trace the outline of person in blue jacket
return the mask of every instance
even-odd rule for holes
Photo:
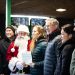
[[[56,36],[60,35],[59,23],[57,19],[53,18],[48,18],[50,19],[46,19],[46,25],[45,25],[47,33],[48,44],[47,47],[45,54],[44,67],[44,75],[53,75],[54,73],[56,61],[57,60],[55,50],[57,45],[56,42],[58,37]],[[56,45],[55,46],[55,44],[56,44]]]

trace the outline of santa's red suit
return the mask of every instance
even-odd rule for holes
[[[16,41],[12,42],[8,48],[8,50],[7,50],[7,55],[6,55],[7,60],[9,63],[8,66],[10,70],[13,72],[16,70],[16,67],[15,66],[17,66],[17,69],[19,67],[20,71],[23,68],[23,65],[21,64],[22,62],[21,56],[23,55],[21,53],[24,53],[25,50],[30,51],[30,42],[31,42],[31,40],[28,40],[27,47],[23,48],[23,52],[22,49],[21,50],[19,48],[19,47],[14,45],[15,42]],[[17,65],[20,64],[20,66]],[[19,63],[18,61],[20,61]],[[25,45],[26,46],[26,44]],[[20,50],[20,51],[19,51]],[[18,62],[18,63],[17,62]],[[17,63],[17,64],[16,64]]]

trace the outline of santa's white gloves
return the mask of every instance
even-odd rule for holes
[[[11,72],[12,70],[12,72],[16,71],[16,64],[18,60],[16,57],[12,57],[10,61],[9,62],[8,66]]]
[[[11,72],[13,72],[17,70],[15,69],[22,70],[23,70],[23,62],[18,60],[18,58],[16,57],[12,57],[10,61],[9,62],[8,66]]]
[[[20,70],[23,70],[23,62],[19,61],[16,63],[16,68]]]

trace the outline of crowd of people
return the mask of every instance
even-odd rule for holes
[[[0,40],[0,75],[10,75],[19,73],[22,74],[39,75],[75,75],[75,29],[74,31],[75,26],[71,24],[68,24],[68,23],[64,25],[60,28],[59,27],[59,21],[57,19],[53,18],[50,18],[45,20],[45,26],[37,25],[34,26],[32,30],[32,37],[31,39],[29,35],[30,33],[28,27],[25,25],[19,25],[16,29],[15,27],[11,25],[7,27],[6,27],[5,31],[5,35],[3,39]]]

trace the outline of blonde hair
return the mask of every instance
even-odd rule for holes
[[[46,19],[45,22],[50,21],[50,23],[54,24],[52,25],[57,25],[57,27],[59,27],[59,23],[57,19],[53,18],[48,18],[50,19]]]
[[[41,37],[45,37],[45,32],[44,27],[43,27],[40,25],[36,25],[32,28],[36,27],[34,28],[37,28],[37,30],[41,35]]]
[[[44,37],[45,39],[45,32],[44,27],[43,27],[40,25],[36,25],[32,28],[36,27],[38,32],[40,33],[40,36],[38,37]],[[32,40],[30,46],[30,50],[33,50],[35,46],[35,41],[37,41],[32,38]]]

